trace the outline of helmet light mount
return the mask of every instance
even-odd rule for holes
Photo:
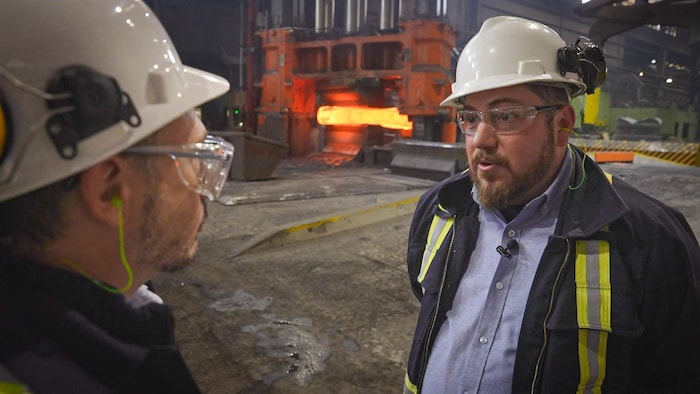
[[[47,121],[46,130],[59,154],[63,159],[72,159],[78,154],[78,142],[121,121],[126,121],[131,127],[138,127],[141,123],[141,118],[127,93],[122,91],[115,79],[100,73],[86,66],[75,65],[61,69],[50,81],[46,92],[52,94],[68,93],[64,99],[47,100],[48,107],[52,109],[66,109],[56,113]]]
[[[585,94],[590,94],[594,93],[595,89],[602,85],[606,79],[606,64],[604,56],[600,48],[592,42],[586,37],[580,37],[575,43],[558,49],[557,54],[557,62],[561,76],[569,72],[573,72],[579,75],[582,79],[586,86]]]

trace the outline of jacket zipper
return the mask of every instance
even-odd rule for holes
[[[436,322],[445,283],[447,269],[453,249],[453,244],[455,235],[455,231],[453,227],[445,263],[443,269],[440,287],[438,294],[436,305],[429,328],[427,337],[425,342],[426,350],[424,353],[420,376],[418,384],[419,392],[422,385],[427,367],[428,359],[428,355],[427,348],[431,340]],[[456,222],[456,215],[455,220]]]
[[[535,367],[535,373],[533,377],[531,388],[531,393],[535,394],[535,388],[541,364],[548,341],[546,324],[552,312],[556,290],[569,257],[570,253],[570,240],[566,237],[566,254],[558,272],[553,285],[548,309],[542,326],[544,337],[543,343]]]

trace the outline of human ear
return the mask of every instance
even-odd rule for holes
[[[79,184],[79,193],[87,212],[96,220],[112,227],[118,227],[118,212],[122,205],[127,204],[131,195],[131,186],[128,180],[129,167],[127,162],[122,157],[117,155],[109,158],[83,171]]]
[[[575,111],[571,105],[567,105],[560,110],[555,117],[554,121],[555,131],[555,140],[557,146],[567,146],[575,121]]]

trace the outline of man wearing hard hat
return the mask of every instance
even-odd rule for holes
[[[151,10],[138,0],[24,0],[0,2],[0,283],[0,393],[194,393],[199,391],[173,340],[173,326],[171,310],[143,285],[161,272],[173,270],[190,262],[197,249],[196,236],[205,217],[204,198],[213,199],[220,194],[232,161],[233,147],[223,140],[210,137],[192,109],[228,91],[227,80],[183,65],[165,30]]]
[[[513,17],[496,17],[486,20],[477,35],[470,40],[459,57],[452,93],[442,104],[456,107],[457,121],[465,136],[469,170],[442,181],[423,195],[416,209],[409,236],[408,267],[412,288],[421,305],[405,378],[404,393],[677,393],[700,392],[700,247],[683,215],[607,173],[568,142],[576,118],[570,97],[594,91],[605,80],[605,61],[599,48],[583,38],[568,46],[554,30],[540,23]]]

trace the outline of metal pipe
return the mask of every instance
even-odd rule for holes
[[[396,19],[397,4],[396,0],[381,0],[380,19],[380,30],[389,30],[395,28],[396,24]]]
[[[253,50],[255,42],[255,28],[257,9],[257,4],[256,0],[248,0],[248,6],[246,45],[246,85],[245,124],[246,130],[256,130],[257,122],[255,108],[257,97],[254,87],[255,77],[254,73],[255,67],[255,55]]]
[[[359,9],[359,0],[346,0],[346,11],[345,26],[344,30],[345,34],[351,34],[356,33],[359,29],[358,17]]]
[[[380,30],[385,30],[388,23],[386,21],[386,4],[387,0],[381,0],[380,7],[380,15],[379,26]]]
[[[335,4],[335,0],[316,0],[315,19],[315,33],[326,33],[330,31],[334,26]]]
[[[435,1],[433,0],[417,0],[415,15],[412,17],[428,17],[430,14],[430,2]]]
[[[305,15],[303,11],[303,2],[298,0],[294,0],[292,7],[292,27],[305,27]]]
[[[247,26],[246,21],[245,5],[242,1],[239,5],[239,12],[240,20],[239,25],[240,29],[239,44],[239,53],[238,66],[239,72],[238,85],[239,89],[244,89],[244,71],[242,66],[242,62],[244,53],[244,49],[246,46],[244,40]]]
[[[360,0],[358,1],[359,5],[359,9],[357,11],[357,26],[360,31],[364,30],[367,25],[367,1],[369,0]]]
[[[323,33],[328,30],[327,19],[327,8],[328,0],[316,0],[315,13],[315,33]]]
[[[331,29],[335,28],[335,22],[336,4],[336,0],[329,0],[330,4],[328,18],[328,28]]]

